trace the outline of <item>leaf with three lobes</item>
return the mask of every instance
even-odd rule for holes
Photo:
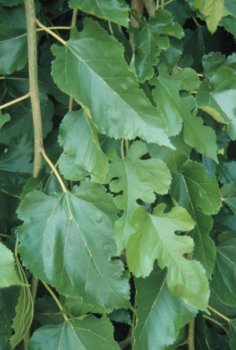
[[[98,350],[117,350],[120,348],[113,338],[113,328],[111,323],[104,315],[100,320],[94,316],[90,315],[80,319],[70,320],[58,325],[47,325],[40,328],[34,333],[29,343],[29,350],[42,350],[49,349],[66,350],[64,349],[73,350],[94,350],[94,346]]]
[[[84,28],[82,32],[75,33],[72,39],[68,41],[64,47],[54,45],[52,50],[56,58],[52,64],[52,73],[55,82],[62,91],[72,96],[84,109],[86,113],[94,123],[99,132],[108,136],[116,138],[133,139],[140,137],[148,142],[152,142],[172,147],[165,130],[165,123],[160,112],[154,107],[151,104],[144,94],[139,88],[134,74],[130,72],[127,64],[124,58],[124,48],[115,38],[111,36],[95,22],[88,19],[84,21]]]
[[[72,193],[46,195],[41,192],[33,192],[25,196],[18,210],[19,218],[25,222],[18,230],[18,236],[20,244],[20,251],[23,263],[36,276],[52,285],[63,295],[74,297],[81,296],[86,303],[112,309],[129,306],[129,287],[127,277],[123,276],[124,270],[122,262],[111,258],[116,255],[116,247],[113,235],[113,218],[109,215],[113,206],[110,196],[106,194],[104,189],[98,185],[86,183],[84,192],[86,196],[77,189]],[[93,194],[93,188],[97,188],[96,193],[98,197]]]
[[[197,94],[197,101],[199,108],[200,108],[212,116],[217,122],[222,123],[227,125],[229,135],[232,140],[236,140],[236,102],[235,98],[236,92],[236,74],[235,70],[224,66],[216,70],[214,75],[208,80],[204,80],[200,86],[199,90]]]
[[[0,242],[0,272],[1,270],[0,279],[0,288],[4,288],[9,287],[13,285],[20,285],[21,283],[15,267],[15,262],[13,254],[10,249],[8,249],[5,245]]]
[[[225,304],[231,306],[236,306],[235,284],[236,282],[236,253],[235,249],[236,243],[236,237],[234,232],[225,232],[219,236],[219,241],[217,245],[217,257],[215,267],[211,284],[212,289],[221,301]]]
[[[21,280],[24,285],[21,289],[17,305],[16,306],[16,314],[13,320],[12,329],[13,327],[14,333],[10,338],[10,342],[12,349],[15,349],[18,344],[22,341],[27,334],[29,332],[34,315],[34,305],[31,292],[30,286],[24,271],[19,260],[17,256],[16,257],[17,267]]]
[[[89,119],[85,114],[83,110],[79,111],[71,112],[64,117],[60,127],[59,142],[64,150],[64,158],[61,159],[60,163],[60,169],[65,178],[72,180],[81,180],[81,173],[84,174],[89,173],[93,181],[103,183],[108,170],[108,160],[101,148],[99,142],[97,131],[96,129]],[[68,154],[72,164],[72,168],[68,167],[68,161],[64,166],[65,158]],[[74,173],[72,169],[79,168],[78,174]]]
[[[153,67],[158,64],[160,54],[162,50],[166,50],[169,46],[169,41],[168,37],[175,37],[180,39],[184,35],[182,28],[179,24],[175,22],[173,16],[169,12],[164,10],[156,11],[155,17],[150,17],[147,22],[144,18],[140,26],[134,33],[135,47],[136,45],[135,56],[135,63],[137,74],[142,82],[151,78],[153,75],[154,71]]]
[[[173,136],[179,134],[182,128],[182,124],[184,124],[183,133],[184,141],[190,146],[195,148],[198,152],[211,158],[217,161],[217,148],[215,131],[211,128],[203,124],[203,120],[192,112],[196,109],[194,98],[190,97],[181,98],[179,94],[180,90],[189,90],[190,85],[189,80],[189,76],[194,76],[193,70],[191,73],[187,69],[176,75],[177,76],[160,75],[157,79],[153,81],[155,88],[153,92],[154,99],[157,106],[164,114],[167,126],[168,135]],[[196,80],[194,79],[193,83],[196,84]],[[205,142],[206,138],[209,142]]]
[[[70,7],[75,8],[94,16],[110,21],[108,22],[113,22],[122,26],[128,27],[129,18],[129,14],[130,8],[124,0],[112,0],[112,2],[107,2],[107,0],[70,0],[69,3]]]
[[[223,16],[224,12],[224,0],[200,0],[198,6],[195,8],[199,8],[200,12],[206,17],[206,20],[207,26],[210,32],[213,33],[215,32],[220,21]]]
[[[177,339],[180,329],[183,327],[195,317],[197,311],[188,306],[182,299],[172,294],[169,290],[166,284],[166,271],[155,271],[151,275],[144,279],[136,279],[135,283],[136,289],[136,304],[137,302],[136,323],[133,334],[134,340],[134,350],[154,350],[152,349],[164,350]]]
[[[140,199],[147,203],[152,203],[155,199],[155,193],[160,194],[167,194],[171,181],[171,175],[169,169],[163,161],[156,159],[150,159],[142,160],[141,158],[148,152],[145,144],[140,141],[136,141],[131,145],[126,158],[122,159],[117,156],[119,155],[114,155],[110,166],[109,177],[111,181],[109,186],[111,191],[118,194],[115,198],[115,203],[119,209],[124,210],[123,216],[115,223],[115,230],[116,240],[118,247],[118,251],[124,250],[129,237],[135,230],[132,224],[132,216],[135,209],[139,207],[136,200]]]
[[[214,241],[208,236],[213,224],[213,221],[210,215],[217,213],[221,205],[220,193],[218,185],[215,177],[209,177],[203,166],[199,163],[188,160],[182,167],[181,172],[174,180],[172,185],[171,194],[180,205],[187,209],[197,224],[191,233],[195,243],[194,257],[201,262],[209,275],[211,274],[214,266],[216,253]]]
[[[204,270],[201,264],[197,261],[187,259],[183,255],[193,252],[194,242],[190,237],[177,235],[174,231],[189,231],[194,227],[194,223],[187,211],[183,208],[177,206],[168,213],[164,213],[165,205],[158,205],[155,209],[153,214],[147,213],[143,207],[137,209],[133,217],[133,222],[136,227],[136,232],[129,239],[127,247],[127,260],[130,271],[137,277],[145,277],[149,275],[153,268],[154,261],[157,259],[159,265],[162,269],[168,267],[167,278],[167,284],[171,292],[176,295],[183,298],[188,304],[197,309],[205,310],[207,306],[209,294],[208,281]]]

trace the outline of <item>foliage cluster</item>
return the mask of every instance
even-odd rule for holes
[[[0,349],[59,350],[111,350],[236,349],[236,156],[234,151],[236,136],[236,57],[235,53],[236,21],[236,0],[126,0],[64,0],[44,1],[0,0],[0,222]],[[35,50],[27,51],[34,40],[34,30],[37,34],[38,56]],[[24,9],[35,4],[36,17]],[[30,61],[37,58],[38,77]],[[41,108],[42,121],[36,105],[39,101]],[[43,142],[39,139],[42,125]]]

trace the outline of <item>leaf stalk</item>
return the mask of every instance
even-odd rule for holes
[[[22,96],[8,102],[4,104],[0,105],[0,110],[2,110],[11,106],[15,104],[25,100],[29,98],[30,96],[30,92]]]

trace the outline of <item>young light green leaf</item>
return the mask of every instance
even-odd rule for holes
[[[174,19],[170,12],[165,10],[161,10],[156,12],[155,16],[150,17],[147,22],[144,18],[140,26],[134,33],[134,37],[136,49],[135,54],[135,63],[137,74],[142,82],[152,77],[154,72],[153,67],[157,65],[161,51],[166,50],[169,46],[169,41],[168,37],[175,37],[180,39],[183,35],[183,31],[180,25],[174,21]]]
[[[220,21],[223,16],[224,12],[224,0],[203,0],[197,1],[195,0],[198,5],[196,8],[199,8],[200,12],[206,17],[206,20],[207,26],[210,32],[213,33],[215,32]]]
[[[60,127],[59,142],[62,147],[63,147],[65,155],[69,155],[72,162],[72,168],[61,165],[62,173],[67,179],[71,180],[71,172],[73,175],[73,180],[81,180],[81,169],[85,174],[89,173],[93,181],[98,182],[104,182],[108,169],[108,160],[101,148],[99,142],[97,131],[94,126],[86,116],[84,112],[82,111],[71,112],[66,115],[63,120]],[[77,177],[73,170],[76,168],[80,169]],[[61,161],[63,163],[63,157]]]
[[[221,202],[219,188],[215,177],[209,177],[206,171],[201,164],[191,161],[187,161],[182,168],[180,175],[174,179],[171,191],[172,196],[175,198],[180,205],[187,209],[197,224],[191,234],[195,242],[194,257],[201,262],[209,275],[211,274],[214,266],[216,253],[215,248],[215,244],[209,236],[209,233],[213,224],[213,219],[208,215],[216,214],[220,208]]]
[[[111,2],[107,2],[107,0],[70,0],[69,3],[70,7],[74,8],[103,19],[113,22],[122,26],[128,27],[129,18],[129,14],[130,8],[124,0],[114,0]]]
[[[44,326],[36,330],[29,342],[29,350],[40,350],[49,349],[66,350],[64,349],[73,350],[94,350],[94,346],[98,350],[117,350],[120,348],[113,338],[113,328],[111,323],[105,315],[99,319],[91,315],[90,315],[80,319],[70,320],[58,325],[50,325]]]
[[[129,71],[127,64],[124,59],[124,50],[122,46],[115,38],[111,36],[95,22],[91,20],[85,20],[83,31],[74,35],[73,39],[67,42],[65,46],[61,47],[54,45],[52,50],[56,58],[52,65],[52,73],[55,82],[62,91],[72,96],[77,102],[81,104],[89,117],[91,117],[96,127],[100,133],[116,138],[132,139],[139,137],[149,142],[153,142],[173,148],[165,131],[165,123],[160,112],[155,108],[151,104],[142,91],[138,88],[138,84],[134,74]]]
[[[177,235],[176,236],[175,231],[188,231],[194,228],[194,223],[187,211],[183,208],[177,206],[168,213],[164,213],[165,205],[160,205],[155,208],[154,214],[149,214],[145,212],[144,208],[137,209],[133,217],[133,221],[136,227],[136,232],[129,239],[127,247],[127,260],[130,271],[137,277],[144,277],[149,275],[153,268],[154,261],[157,259],[159,265],[162,269],[168,267],[167,278],[167,284],[171,292],[184,299],[190,305],[195,308],[205,310],[207,306],[209,294],[208,282],[206,276],[205,271],[200,263],[193,260],[189,260],[182,255],[192,253],[194,245],[193,241],[190,237]]]
[[[136,324],[133,335],[134,340],[133,350],[154,350],[152,349],[164,350],[176,340],[180,330],[183,327],[195,317],[197,311],[188,306],[182,299],[172,294],[169,290],[166,284],[166,271],[154,271],[150,276],[144,279],[138,279],[135,281],[136,291],[136,304],[137,302]]]
[[[31,289],[24,271],[17,256],[16,259],[18,272],[20,276],[21,282],[25,285],[21,287],[19,298],[16,307],[16,312],[15,316],[13,320],[12,328],[14,332],[10,339],[11,349],[15,349],[18,344],[22,341],[29,331],[34,315],[34,305],[31,292]]]
[[[111,179],[110,186],[111,191],[118,194],[115,198],[115,203],[119,209],[124,210],[123,216],[116,222],[115,227],[116,240],[118,248],[118,251],[122,251],[125,247],[129,237],[134,232],[134,228],[132,224],[132,215],[136,208],[138,208],[137,200],[140,199],[147,203],[152,203],[155,199],[155,193],[160,194],[167,194],[171,181],[171,175],[169,170],[165,163],[158,159],[150,159],[142,160],[141,158],[148,152],[145,144],[141,141],[137,141],[131,145],[126,158],[122,159],[115,155],[110,166],[109,177]]]
[[[236,306],[235,284],[236,282],[236,253],[235,249],[236,243],[236,238],[234,232],[225,232],[219,236],[219,240],[217,246],[217,257],[211,285],[212,289],[224,304],[231,306]]]
[[[10,249],[8,249],[5,245],[0,242],[0,272],[1,270],[0,279],[0,288],[4,288],[9,287],[13,285],[20,285],[21,283],[15,267],[15,262],[13,254]]]
[[[93,191],[96,185],[92,184],[89,189],[89,182],[85,191],[86,195],[81,198],[79,190],[75,189],[73,193],[46,195],[41,192],[33,192],[25,196],[18,210],[19,218],[25,222],[18,230],[18,236],[20,244],[20,251],[23,262],[28,269],[38,277],[52,285],[62,294],[73,297],[81,296],[86,303],[112,309],[129,306],[129,289],[127,277],[123,276],[124,268],[120,260],[111,260],[116,254],[116,248],[113,236],[113,218],[109,215],[112,207],[111,199],[102,188],[96,191],[97,196],[94,196]],[[111,203],[109,210],[106,206]]]

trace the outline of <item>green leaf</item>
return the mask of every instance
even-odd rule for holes
[[[22,0],[0,0],[0,4],[3,4],[5,6],[9,6],[9,7],[17,5],[22,3],[24,1]]]
[[[32,173],[32,160],[33,152],[32,143],[25,137],[23,137],[18,140],[14,139],[9,147],[5,147],[3,152],[0,156],[0,174],[1,188],[5,191],[9,193],[18,195],[21,191],[24,183],[30,177]]]
[[[12,333],[11,328],[12,320],[14,316],[15,312],[15,305],[16,305],[19,292],[19,288],[17,287],[10,287],[8,288],[0,289],[0,312],[1,316],[0,321],[0,338],[1,350],[11,350],[9,339]]]
[[[34,315],[34,304],[31,292],[30,285],[28,285],[28,281],[24,271],[17,256],[16,258],[18,272],[20,276],[21,281],[25,286],[21,287],[19,298],[16,307],[16,312],[15,316],[13,320],[12,328],[14,332],[10,339],[10,343],[13,350],[20,343],[29,332]]]
[[[149,142],[152,142],[172,147],[166,134],[164,122],[160,113],[157,109],[153,107],[139,88],[134,74],[130,72],[123,56],[123,46],[113,37],[109,36],[97,23],[90,20],[85,20],[83,31],[74,35],[73,39],[67,42],[64,47],[53,45],[53,52],[56,58],[52,65],[52,73],[55,82],[62,91],[72,96],[77,102],[81,104],[87,114],[93,121],[99,132],[115,138],[133,139],[139,137]]]
[[[202,165],[196,162],[191,161],[187,161],[183,166],[180,174],[173,182],[171,193],[180,205],[187,209],[197,224],[191,234],[195,242],[194,257],[201,262],[209,276],[213,269],[215,261],[215,254],[216,256],[214,241],[209,237],[209,233],[212,227],[213,222],[210,215],[217,213],[221,204],[220,193],[218,185],[215,177],[209,177],[206,171]]]
[[[30,100],[26,100],[21,103],[18,103],[10,107],[9,108],[9,112],[11,116],[11,121],[5,125],[3,127],[0,131],[0,136],[1,142],[8,144],[12,141],[13,138],[18,138],[22,135],[27,134],[28,138],[33,138],[33,128],[32,115],[31,104]],[[40,96],[41,107],[43,130],[43,136],[46,137],[52,128],[53,107],[52,103],[49,99],[48,96],[43,93]],[[18,93],[15,97],[19,97]],[[27,93],[27,91],[23,93]]]
[[[218,297],[227,305],[232,306],[236,306],[235,284],[236,282],[236,249],[235,251],[236,243],[236,238],[234,232],[225,232],[219,236],[217,247],[217,256],[211,287]]]
[[[235,100],[236,88],[236,71],[228,67],[223,66],[217,70],[213,76],[208,80],[203,81],[198,92],[197,97],[197,101],[199,108],[200,108],[212,116],[217,122],[225,124],[228,126],[228,133],[232,140],[236,140],[236,104]]]
[[[0,114],[0,130],[4,125],[5,124],[9,121],[11,120],[11,118],[9,114],[7,113],[3,114]]]
[[[116,222],[115,228],[116,240],[118,248],[118,251],[122,251],[125,247],[129,237],[134,232],[134,228],[132,224],[132,215],[136,208],[138,208],[137,200],[140,199],[146,203],[152,203],[155,199],[155,194],[167,194],[171,181],[171,175],[169,170],[165,163],[158,159],[150,159],[142,160],[142,157],[148,152],[145,144],[141,141],[137,141],[131,145],[126,158],[122,159],[115,155],[110,166],[109,177],[111,181],[109,186],[111,191],[118,194],[115,198],[115,203],[119,209],[124,210],[123,216]]]
[[[118,344],[113,339],[113,329],[112,325],[104,315],[100,320],[90,314],[81,319],[78,319],[66,321],[62,324],[58,325],[49,325],[39,328],[33,335],[29,343],[29,350],[35,350],[52,349],[63,350],[67,349],[70,350],[74,349],[79,350],[94,350],[94,345],[97,350],[118,350],[119,348]]]
[[[195,8],[199,8],[200,12],[206,17],[206,20],[207,26],[210,32],[213,33],[215,32],[220,21],[223,16],[224,12],[224,0],[202,0],[198,1],[194,0],[200,4]]]
[[[9,287],[13,285],[20,285],[21,283],[15,267],[15,262],[13,254],[5,245],[0,242],[0,268],[1,272],[0,277],[0,288],[4,288]]]
[[[179,24],[175,22],[173,16],[169,12],[164,10],[161,10],[156,12],[155,16],[150,17],[147,22],[144,18],[140,26],[134,33],[134,37],[136,49],[135,56],[135,63],[137,74],[142,82],[149,79],[153,76],[154,71],[153,67],[158,64],[160,54],[162,50],[166,50],[169,46],[169,41],[168,37],[175,37],[179,39],[183,37],[183,30]]]
[[[80,296],[89,304],[111,309],[128,306],[129,292],[127,277],[123,276],[124,267],[121,261],[111,259],[116,255],[116,248],[113,236],[113,220],[110,216],[111,207],[111,200],[104,190],[93,184],[89,189],[89,182],[80,197],[80,191],[75,189],[74,193],[70,193],[46,195],[41,192],[34,192],[26,195],[18,210],[19,218],[26,222],[17,230],[20,243],[20,251],[23,262],[28,269],[38,277],[54,286],[62,294],[74,297]],[[95,196],[93,192],[96,187],[98,188]]]
[[[199,117],[196,116],[196,112],[193,110],[196,109],[194,98],[189,97],[181,98],[179,94],[180,90],[191,90],[191,88],[198,88],[199,82],[196,73],[192,70],[185,69],[175,75],[176,76],[161,75],[154,81],[155,87],[153,92],[155,101],[158,107],[164,114],[168,128],[168,134],[172,136],[179,134],[182,128],[182,123],[184,123],[183,133],[185,142],[190,146],[195,148],[198,152],[207,156],[217,161],[217,152],[216,135],[213,129],[203,124],[203,120]],[[205,142],[206,138],[209,142]]]
[[[144,208],[139,208],[133,217],[133,221],[137,228],[135,234],[130,237],[127,247],[127,260],[130,271],[137,277],[144,277],[149,275],[152,270],[154,261],[157,259],[159,265],[162,269],[168,267],[167,278],[167,284],[171,292],[181,297],[190,305],[195,308],[205,310],[208,302],[209,293],[208,282],[203,268],[199,262],[187,259],[182,255],[189,254],[193,251],[194,243],[190,237],[174,234],[177,231],[188,231],[193,228],[194,223],[187,211],[183,208],[177,206],[168,213],[164,213],[165,205],[160,205],[155,208],[154,214],[149,214],[145,212]]]
[[[148,277],[144,279],[137,279],[135,283],[136,288],[137,320],[134,330],[134,350],[154,350],[152,349],[164,350],[177,339],[180,329],[193,319],[197,311],[191,308],[181,299],[170,292],[166,284],[166,271],[155,271]]]
[[[68,179],[77,180],[81,180],[81,171],[79,171],[77,177],[73,170],[76,166],[85,173],[89,173],[93,181],[98,182],[104,182],[108,169],[108,161],[100,146],[97,131],[91,121],[86,117],[85,113],[82,111],[68,113],[64,118],[61,124],[60,128],[59,141],[64,150],[65,155],[68,155],[72,161],[72,168],[61,165],[62,174]],[[62,158],[62,162],[66,158]],[[71,178],[71,173],[74,176]]]
[[[118,24],[122,26],[128,27],[129,18],[129,14],[130,8],[124,0],[113,0],[109,3],[105,0],[95,0],[97,1],[89,0],[70,0],[69,3],[70,7],[75,8],[87,13],[95,16]]]
[[[229,325],[230,328],[229,335],[230,349],[233,350],[235,349],[236,345],[236,319],[232,320],[230,320]]]
[[[27,39],[26,34],[25,34],[12,38],[0,41],[0,74],[7,75],[24,68],[25,65],[27,61]]]

